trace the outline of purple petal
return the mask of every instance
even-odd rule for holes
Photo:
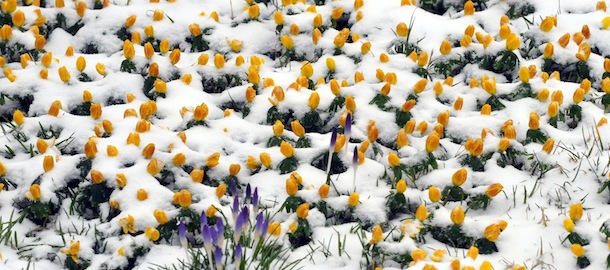
[[[208,225],[204,225],[202,231],[202,235],[204,243],[211,243],[212,241],[212,237],[210,233],[210,227]]]
[[[241,243],[238,243],[235,248],[234,257],[235,260],[237,261],[241,260],[242,254],[242,248]]]
[[[216,263],[216,265],[222,264],[222,252],[221,248],[217,246],[215,250],[214,255]]]
[[[186,239],[186,226],[183,220],[181,220],[179,224],[178,229],[180,239]]]
[[[214,228],[213,226],[209,228],[209,230],[212,241],[212,242],[215,246],[218,242],[219,237],[218,236],[218,232],[215,227]]]
[[[229,187],[230,191],[232,196],[237,196],[237,190],[236,181],[231,180]]]
[[[251,197],[251,187],[249,183],[248,183],[246,187],[245,197],[246,197],[245,199],[246,201],[250,199]]]
[[[201,213],[200,220],[200,225],[203,232],[203,230],[204,225],[207,225],[207,216],[205,211]]]
[[[270,219],[266,218],[263,223],[261,227],[261,237],[264,237],[266,235],[268,228],[269,220]]]
[[[222,218],[218,218],[217,220],[216,229],[220,234],[220,232],[224,233],[224,228],[225,228],[223,219]]]
[[[356,146],[354,147],[353,158],[353,163],[355,167],[358,164],[359,160],[358,151],[358,147]]]
[[[239,212],[239,199],[236,193],[234,196],[232,211],[233,216],[235,219]]]
[[[256,219],[255,230],[259,232],[259,234],[264,221],[264,217],[262,212],[259,212]]]
[[[336,143],[337,137],[337,129],[335,126],[332,131],[331,139],[330,144],[330,149],[334,149]]]
[[[254,191],[252,198],[252,204],[254,207],[258,207],[259,200],[258,189],[259,188],[255,188]]]
[[[182,246],[185,248],[187,248],[188,244],[186,236],[186,226],[183,220],[181,220],[178,227],[179,238]]]
[[[344,133],[348,138],[351,133],[352,117],[351,113],[348,113],[346,117],[344,132]]]

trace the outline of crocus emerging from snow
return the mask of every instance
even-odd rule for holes
[[[188,244],[186,236],[186,226],[183,220],[181,220],[178,227],[178,231],[181,245],[185,250],[188,248]]]

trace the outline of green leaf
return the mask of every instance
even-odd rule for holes
[[[126,59],[124,60],[123,60],[120,67],[120,71],[123,72],[131,73],[135,73],[136,71],[137,70],[134,62],[130,60]],[[154,84],[154,81],[153,82]]]
[[[445,227],[435,226],[430,226],[430,232],[433,238],[452,247],[467,249],[473,245],[474,239],[466,234],[462,231],[460,226],[455,224],[450,226]]]
[[[378,94],[368,103],[370,104],[374,104],[380,109],[385,111],[387,110],[386,105],[389,100],[389,97],[379,94]]]
[[[572,232],[567,236],[567,240],[572,244],[579,244],[582,246],[588,245],[589,243],[590,242],[586,239],[582,237],[577,233],[576,232]]]
[[[294,157],[286,158],[282,161],[280,163],[278,166],[279,169],[281,174],[284,174],[289,173],[295,171],[298,167],[298,160],[293,156]]]
[[[491,95],[486,101],[485,104],[486,104],[490,105],[493,111],[501,110],[505,108],[505,106],[495,95]]]
[[[590,260],[585,256],[582,256],[577,258],[577,264],[580,269],[585,268],[591,264]]]
[[[398,126],[398,127],[402,127],[412,118],[412,114],[409,112],[404,112],[399,108],[397,108],[395,113],[396,117],[394,118],[397,120],[395,120]]]
[[[479,253],[482,254],[491,254],[495,252],[498,252],[498,249],[495,243],[490,241],[485,238],[482,238],[475,241],[474,246],[475,246],[479,249]]]
[[[305,136],[299,138],[296,143],[296,148],[307,148],[311,147],[311,144],[310,139]]]
[[[529,129],[526,134],[526,137],[525,144],[532,142],[545,143],[548,138],[540,129],[536,129],[536,130]]]
[[[84,82],[91,82],[92,80],[86,73],[82,72],[79,76],[78,79],[79,81]]]
[[[468,196],[461,187],[457,186],[446,186],[441,193],[441,200],[446,201],[454,202],[455,201],[464,201]]]

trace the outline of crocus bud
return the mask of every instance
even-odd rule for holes
[[[441,43],[440,50],[440,51],[442,55],[446,55],[450,54],[452,47],[451,43],[447,40],[446,39]]]
[[[95,67],[97,72],[102,76],[106,76],[107,72],[106,74],[106,67],[105,65],[101,63],[97,63]]]
[[[549,117],[553,117],[557,116],[558,112],[559,103],[557,101],[553,101],[548,107],[547,114],[548,112]]]
[[[434,152],[438,147],[440,142],[440,138],[438,134],[436,132],[432,132],[427,136],[425,147],[427,152],[430,153]]]
[[[323,199],[327,197],[329,193],[330,189],[330,186],[327,184],[323,184],[319,189],[318,193],[319,193],[320,198]]]
[[[519,38],[516,34],[512,33],[511,33],[506,40],[506,48],[508,51],[512,51],[519,48],[521,44],[521,42]]]
[[[79,17],[83,17],[87,8],[87,4],[85,2],[79,1],[78,3],[77,1],[76,8],[77,14]]]
[[[569,233],[573,232],[575,225],[572,219],[570,218],[566,218],[563,223],[564,227]]]
[[[351,194],[350,195],[348,199],[348,205],[353,208],[357,206],[359,202],[359,194],[355,192]]]
[[[135,54],[135,50],[133,46],[133,45],[129,39],[127,39],[124,41],[123,48],[123,52],[126,59],[128,59],[128,60],[133,58]]]
[[[579,258],[584,256],[585,252],[584,248],[579,244],[572,244],[571,249],[572,253],[577,257]]]
[[[570,40],[570,35],[571,34],[567,33],[565,34],[559,38],[558,43],[562,48],[565,48],[568,44]]]
[[[98,184],[102,183],[105,179],[103,174],[100,171],[96,170],[91,170],[90,172],[91,182],[94,184]]]
[[[208,157],[207,161],[205,166],[209,168],[212,168],[218,165],[220,156],[220,153],[218,152],[216,152],[214,153]]]
[[[473,15],[475,11],[474,4],[472,1],[468,0],[468,1],[464,3],[464,15]]]
[[[467,177],[467,170],[464,168],[461,169],[456,171],[452,176],[452,182],[454,186],[460,186],[466,181]]]
[[[585,93],[585,90],[579,87],[579,88],[576,89],[573,95],[573,100],[575,104],[577,104],[583,101]]]
[[[542,21],[540,24],[540,29],[545,32],[550,32],[555,25],[554,20],[555,22],[556,21],[556,17],[555,20],[550,16],[549,16],[542,20]]]
[[[17,126],[19,126],[23,125],[25,117],[24,117],[23,113],[19,110],[15,110],[13,114],[13,120]]]
[[[8,41],[11,38],[12,34],[12,27],[7,24],[4,24],[0,29],[0,39],[4,41]]]
[[[209,110],[207,105],[204,103],[201,104],[195,108],[193,115],[193,116],[195,120],[200,122],[205,120],[207,118]]]
[[[124,24],[126,28],[130,28],[135,24],[137,17],[136,15],[132,15],[125,20],[125,24]]]
[[[22,10],[18,10],[12,14],[12,22],[14,26],[18,28],[22,26],[25,22],[25,15]]]
[[[292,178],[288,178],[286,181],[286,191],[289,196],[294,196],[297,194],[298,190],[298,183]]]
[[[298,218],[301,219],[306,219],[308,215],[309,211],[309,203],[303,203],[297,208],[296,213]]]
[[[464,212],[461,206],[456,206],[451,212],[450,217],[453,223],[457,225],[461,225],[464,222],[465,216]]]
[[[140,139],[139,133],[133,132],[129,134],[126,140],[127,145],[128,144],[132,144],[138,146],[139,146],[141,140]]]
[[[174,65],[178,63],[180,61],[181,53],[179,49],[173,49],[169,56],[170,60],[170,62]]]
[[[95,141],[94,141],[90,139],[85,143],[84,147],[84,151],[87,158],[92,159],[94,158],[97,152],[97,147]]]
[[[426,85],[427,85],[428,81],[427,79],[420,79],[413,87],[413,92],[417,94],[418,94],[422,93],[425,89]]]
[[[223,68],[225,63],[225,59],[223,55],[217,53],[214,57],[214,63],[216,68],[219,69]]]
[[[167,223],[169,220],[166,215],[166,213],[162,210],[156,209],[154,212],[154,216],[157,222],[162,225]]]
[[[383,233],[381,228],[380,225],[376,225],[373,230],[372,236],[370,242],[369,240],[369,244],[375,245],[376,244],[383,241]]]
[[[583,214],[583,210],[582,203],[578,202],[580,203],[572,204],[571,203],[569,210],[569,214],[570,218],[574,221],[577,221],[581,219]]]
[[[278,10],[277,9],[274,13],[274,20],[277,25],[283,25],[284,23],[284,17],[282,13]]]
[[[45,172],[47,172],[53,169],[54,165],[54,157],[50,155],[48,155],[44,157],[43,162],[43,168]]]
[[[260,159],[262,164],[267,168],[271,168],[271,158],[269,154],[269,153],[264,152],[259,155],[259,159]]]
[[[439,189],[434,186],[430,186],[428,190],[428,194],[430,199],[432,202],[436,202],[440,201],[441,194]]]
[[[41,197],[41,192],[39,184],[35,184],[31,185],[28,192],[26,192],[25,196],[31,201],[38,201]]]
[[[296,121],[291,122],[291,127],[294,134],[299,137],[304,137],[305,135],[305,131],[304,127],[300,124],[299,120],[294,120]]]
[[[119,152],[117,147],[112,145],[108,145],[107,148],[107,155],[110,157],[114,157],[118,156]]]
[[[486,196],[490,198],[492,198],[494,197],[502,191],[503,187],[504,186],[499,183],[494,183],[488,187],[485,193]]]
[[[542,148],[542,150],[548,154],[552,154],[551,153],[554,147],[554,139],[550,138],[548,138],[545,142]]]
[[[421,222],[422,222],[427,219],[430,214],[427,210],[427,208],[423,205],[419,205],[419,206],[416,211],[415,215],[416,219],[417,219]]]
[[[70,79],[70,74],[65,66],[63,66],[59,68],[58,71],[60,78],[64,83],[67,83]]]
[[[282,141],[280,145],[280,151],[286,158],[290,158],[294,156],[294,148],[288,143],[286,141]]]
[[[400,164],[400,159],[394,152],[390,152],[388,158],[388,162],[390,166],[395,167],[399,166]]]

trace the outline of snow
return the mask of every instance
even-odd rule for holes
[[[372,225],[383,224],[385,237],[393,227],[410,218],[416,225],[452,226],[450,214],[454,206],[469,207],[460,202],[432,202],[427,187],[434,186],[442,190],[451,186],[451,175],[463,166],[460,157],[468,153],[462,143],[468,138],[481,138],[481,129],[489,128],[482,153],[491,155],[482,173],[468,169],[468,179],[462,187],[471,194],[484,194],[488,185],[498,182],[505,187],[486,209],[469,209],[462,230],[475,238],[484,238],[483,231],[489,225],[505,219],[508,225],[496,242],[499,252],[465,259],[466,249],[453,248],[432,238],[429,232],[423,242],[408,237],[396,242],[399,230],[378,246],[384,252],[411,253],[416,247],[428,252],[445,248],[449,253],[438,264],[429,259],[413,264],[409,269],[422,269],[427,263],[448,270],[450,261],[459,258],[463,264],[479,267],[487,259],[498,270],[516,263],[531,268],[539,262],[543,268],[577,268],[563,224],[571,204],[582,202],[586,214],[576,223],[576,232],[591,242],[584,248],[591,264],[587,269],[604,269],[609,251],[605,237],[598,228],[610,218],[608,191],[598,193],[601,181],[608,181],[610,126],[596,124],[602,117],[609,117],[600,101],[604,59],[610,52],[610,32],[602,28],[605,11],[595,11],[596,1],[524,1],[536,7],[536,13],[509,22],[510,31],[527,34],[544,44],[533,49],[542,52],[547,41],[555,45],[554,61],[563,65],[576,62],[577,44],[571,41],[565,49],[556,42],[565,33],[575,34],[586,23],[591,31],[591,38],[584,40],[601,53],[592,53],[589,62],[593,86],[582,103],[582,119],[574,129],[558,122],[559,129],[548,124],[547,108],[552,100],[540,101],[534,98],[501,101],[507,108],[481,116],[480,105],[491,96],[481,86],[469,88],[470,78],[497,78],[497,96],[508,94],[522,83],[484,69],[479,64],[468,64],[454,77],[454,85],[443,85],[444,91],[438,98],[431,87],[446,78],[436,73],[418,96],[417,105],[411,111],[417,125],[425,120],[429,130],[408,135],[409,145],[397,150],[375,143],[382,153],[374,154],[372,143],[356,172],[350,163],[354,146],[367,139],[367,127],[372,119],[379,129],[379,141],[390,146],[401,128],[396,124],[394,111],[387,112],[370,103],[384,85],[376,77],[377,69],[397,74],[398,83],[391,86],[388,105],[398,109],[413,92],[413,85],[422,78],[413,72],[417,64],[403,54],[396,53],[393,44],[404,39],[396,36],[395,25],[414,21],[408,41],[429,53],[431,61],[457,59],[469,50],[477,55],[493,55],[505,50],[505,41],[498,36],[500,16],[506,13],[510,5],[520,1],[486,1],[488,8],[471,16],[451,8],[444,15],[435,15],[416,6],[400,6],[400,1],[367,1],[361,9],[363,19],[357,22],[352,0],[327,1],[326,5],[315,6],[327,28],[317,45],[312,44],[313,19],[317,14],[305,10],[314,2],[299,3],[285,7],[277,3],[286,23],[279,34],[273,19],[276,6],[259,4],[261,19],[250,21],[246,1],[163,1],[160,4],[141,0],[112,2],[106,9],[93,10],[94,1],[86,1],[89,8],[82,19],[84,25],[74,36],[58,27],[48,37],[44,49],[54,55],[46,81],[38,76],[43,67],[40,62],[29,62],[24,69],[18,62],[7,63],[17,80],[12,82],[0,74],[0,94],[14,96],[34,96],[23,126],[18,129],[30,137],[24,144],[35,147],[39,125],[63,129],[56,143],[70,138],[75,138],[66,150],[51,146],[45,154],[29,155],[10,134],[0,136],[0,145],[11,145],[16,156],[0,155],[0,161],[7,169],[4,178],[16,184],[0,192],[0,216],[4,225],[24,212],[15,206],[35,181],[41,185],[41,202],[53,202],[62,208],[48,225],[39,226],[26,218],[11,229],[18,235],[19,249],[10,241],[0,243],[0,269],[27,268],[29,256],[38,269],[63,269],[67,256],[60,249],[69,248],[69,240],[80,241],[79,257],[92,263],[88,269],[122,269],[140,246],[151,249],[136,259],[137,268],[170,265],[187,257],[178,243],[178,233],[170,241],[150,242],[144,234],[123,234],[119,220],[130,215],[135,218],[135,229],[142,233],[149,226],[158,225],[153,213],[157,208],[165,211],[170,220],[179,215],[180,207],[173,204],[174,192],[187,189],[194,195],[191,209],[200,214],[213,205],[226,215],[230,224],[232,196],[216,197],[216,188],[209,183],[194,183],[187,172],[171,163],[177,152],[186,155],[186,165],[201,169],[211,154],[220,152],[219,166],[206,169],[205,175],[220,181],[228,175],[230,164],[241,164],[241,170],[236,176],[242,186],[242,194],[246,184],[258,189],[262,205],[273,221],[283,224],[279,241],[288,247],[288,228],[298,217],[279,208],[288,197],[284,183],[290,174],[281,174],[277,166],[285,158],[278,147],[266,147],[273,134],[267,115],[274,86],[263,88],[261,83],[247,117],[241,111],[225,116],[225,108],[245,103],[246,82],[214,95],[203,91],[202,77],[215,78],[234,73],[246,79],[252,55],[264,60],[259,72],[261,79],[272,78],[276,86],[282,86],[286,98],[276,106],[280,112],[292,111],[297,120],[310,111],[306,101],[314,90],[320,95],[319,113],[326,120],[324,133],[308,132],[311,148],[296,148],[297,170],[304,180],[297,195],[311,204],[322,201],[317,190],[326,182],[326,173],[310,164],[316,157],[327,152],[330,135],[327,131],[338,125],[338,118],[345,110],[327,112],[335,96],[327,83],[316,85],[314,89],[288,87],[301,76],[302,61],[292,61],[283,66],[269,55],[283,52],[278,35],[290,34],[295,44],[294,50],[312,62],[314,83],[328,74],[327,57],[337,62],[334,78],[349,85],[341,88],[341,96],[352,95],[358,108],[353,112],[352,141],[338,154],[348,170],[331,176],[334,186],[325,201],[337,211],[349,211],[348,197],[354,190],[360,194],[359,204],[353,209],[353,218],[360,221],[332,224],[318,208],[312,208],[307,219],[313,229],[313,242],[290,251],[290,261],[306,258],[298,263],[296,269],[356,269],[369,267],[361,255],[371,236]],[[148,120],[152,123],[150,131],[140,133],[140,146],[126,143],[140,117],[124,117],[125,109],[138,110],[148,99],[141,89],[145,79],[139,75],[119,71],[124,60],[123,43],[115,34],[130,16],[138,16],[131,31],[138,31],[145,40],[144,27],[153,25],[156,39],[168,39],[171,48],[180,48],[181,60],[172,66],[168,53],[145,59],[143,45],[134,44],[136,54],[133,60],[139,71],[154,61],[159,64],[159,77],[168,83],[166,96],[156,99],[157,113]],[[108,187],[113,190],[108,199],[120,203],[120,214],[114,218],[87,220],[70,210],[73,200],[60,192],[73,188],[68,186],[68,179],[78,179],[82,188],[90,185],[90,174],[81,179],[77,165],[85,158],[82,147],[95,134],[94,127],[106,119],[113,123],[111,137],[94,138],[98,151],[91,168],[103,172]],[[451,112],[436,154],[439,167],[413,181],[403,174],[408,186],[405,196],[416,207],[422,203],[433,215],[423,223],[415,219],[414,214],[399,214],[391,218],[386,207],[387,196],[396,191],[382,177],[394,178],[387,156],[392,151],[398,154],[403,165],[414,165],[427,157],[425,141],[438,121],[439,112]],[[560,89],[564,96],[560,111],[568,109],[579,83],[540,79],[542,57],[524,59],[518,52],[520,66],[536,65],[537,75],[529,79],[534,95],[546,87],[551,93]],[[499,167],[497,147],[506,120],[513,121],[517,136],[510,147],[524,152],[524,168]],[[339,31],[330,27],[332,9],[341,7],[349,14],[352,35],[357,33],[362,38],[341,48],[341,55],[334,55],[333,40]],[[475,32],[489,33],[494,39],[486,50],[475,38],[469,48],[453,48],[450,55],[444,56],[438,50],[443,39],[460,40],[467,26],[474,24]],[[540,114],[540,130],[555,140],[555,148],[549,155],[542,150],[542,143],[525,143],[530,111]],[[141,155],[144,145],[155,143],[155,156],[175,178],[169,187],[145,171],[149,161]],[[83,90],[91,91],[94,103],[102,103],[102,114],[99,119],[69,113],[81,105]],[[55,3],[39,9],[50,23],[59,12],[67,17],[67,26],[80,21],[74,10],[75,3],[66,0],[66,8],[54,8]],[[188,26],[196,22],[202,29],[212,28],[205,38],[211,49],[192,53]],[[272,168],[253,173],[245,166],[249,155],[258,158],[263,151],[271,154]],[[206,126],[185,127],[193,116],[192,109],[205,102],[209,109]],[[9,44],[22,43],[30,50],[35,38],[27,28],[15,30]],[[82,56],[88,61],[84,71],[93,81],[79,82],[75,59]],[[535,160],[557,166],[539,178],[532,172]],[[547,33],[539,29],[539,22],[547,16],[557,16],[558,25]],[[20,105],[10,100],[0,108],[0,114],[9,118]],[[18,6],[26,15],[26,26],[34,23],[36,7]],[[63,107],[57,118],[47,114],[50,104],[59,99]],[[45,155],[56,157],[55,167],[46,173],[41,166]],[[215,69],[213,59],[216,52],[226,56],[225,68]],[[62,83],[57,69],[66,66],[72,77],[68,83]],[[228,39],[237,39],[244,42],[240,53],[230,50]],[[120,190],[114,179],[117,173],[124,173],[129,183]],[[189,73],[194,77],[189,85],[178,79],[169,81],[176,72],[180,76]],[[117,146],[120,156],[110,157],[106,153],[106,146]],[[397,270],[402,265],[389,259],[380,266]],[[373,45],[369,54],[361,55],[360,48],[368,40]],[[148,199],[139,202],[136,195],[139,188],[148,191]],[[153,10],[162,10],[166,15],[161,21],[153,21]],[[88,44],[96,44],[98,54],[83,54]],[[99,204],[102,217],[112,210],[107,202]],[[198,57],[205,52],[210,58],[205,66],[198,65]],[[464,103],[460,111],[453,108],[453,101],[462,96]],[[106,65],[107,76],[98,75],[95,64]],[[282,135],[296,142],[298,136],[286,129]],[[365,80],[355,84],[354,72],[362,72]],[[300,35],[291,35],[290,24],[298,24]],[[95,245],[100,236],[106,249],[96,250]],[[236,67],[235,60],[240,54],[247,63]],[[384,52],[391,60],[383,64],[378,57]],[[74,56],[65,56],[66,47],[73,46]],[[366,236],[360,239],[356,228],[362,226]],[[187,139],[184,143],[176,134],[184,130]],[[126,94],[134,94],[136,100],[126,103]],[[215,10],[219,16],[218,24],[209,15]],[[109,99],[125,101],[124,104],[110,104]],[[118,255],[117,249],[124,248],[125,256]],[[180,112],[183,107],[191,110],[182,116]],[[339,240],[345,250],[337,250]]]

